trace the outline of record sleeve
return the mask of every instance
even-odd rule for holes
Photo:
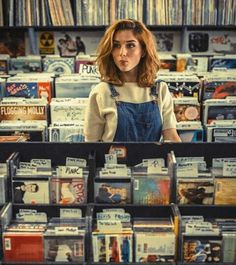
[[[4,261],[7,262],[43,262],[44,260],[43,249],[43,233],[41,232],[3,232],[3,243]]]
[[[59,178],[53,177],[50,182],[50,186],[51,202],[57,204],[83,204],[87,202],[87,182],[85,178]]]
[[[216,177],[215,180],[215,196],[214,200],[216,205],[221,205],[219,204],[226,205],[235,205],[236,203],[236,179],[235,177],[227,178],[222,178]]]
[[[222,239],[218,237],[210,237],[204,236],[206,237],[184,237],[183,244],[183,261],[189,263],[218,263],[222,261]]]
[[[126,204],[131,203],[131,183],[129,182],[114,182],[110,181],[106,180],[102,182],[97,182],[95,179],[94,188],[94,199],[96,203],[120,204]]]
[[[235,253],[236,247],[236,234],[235,232],[231,233],[229,232],[227,233],[223,233],[223,262],[229,262],[236,263],[236,257]]]
[[[177,122],[186,121],[200,121],[200,105],[198,102],[197,98],[189,97],[184,97],[182,98],[174,98],[174,111],[176,118]]]
[[[133,197],[133,202],[134,204],[147,205],[165,205],[169,204],[170,198],[170,179],[169,177],[153,176],[150,175],[146,177],[142,177],[134,176]]]
[[[132,249],[133,239],[133,235],[129,233],[123,233],[119,234],[98,234],[92,235],[93,253],[94,262],[114,262],[118,263],[122,262],[126,263],[134,261],[133,260],[133,254]]]
[[[153,233],[147,232],[136,232],[135,235],[135,261],[138,262],[174,262],[175,258],[175,244],[176,238],[174,233],[172,232],[158,232],[160,233],[154,232]]]
[[[26,180],[22,179],[19,181],[13,180],[12,182],[12,186],[13,200],[15,203],[34,204],[41,204],[39,203],[45,204],[49,204],[49,181],[47,180],[36,180],[38,179],[30,180]]]
[[[82,262],[84,261],[85,251],[84,240],[85,240],[84,236],[68,236],[62,235],[64,236],[45,236],[44,241],[44,246],[45,260],[48,262],[63,262],[63,264],[69,262],[67,263],[74,262]]]
[[[177,203],[180,204],[213,204],[214,194],[214,185],[213,180],[205,180],[195,179],[191,179],[187,178],[189,179],[179,180],[177,182]]]

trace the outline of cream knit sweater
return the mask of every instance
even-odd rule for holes
[[[101,82],[93,88],[90,94],[89,99],[88,105],[86,109],[85,118],[85,124],[84,128],[85,140],[87,142],[94,142],[98,141],[109,142],[113,141],[116,132],[117,126],[117,109],[116,104],[114,98],[111,97],[111,93],[108,84],[104,82]],[[166,83],[162,82],[159,88],[158,105],[160,112],[163,125],[162,126],[162,130],[173,128],[176,128],[176,120],[175,115],[173,111],[173,103],[171,95],[169,91]],[[125,83],[122,87],[115,86],[116,90],[119,94],[118,100],[123,102],[140,103],[147,102],[153,100],[153,96],[150,95],[151,89],[148,87],[138,87],[136,83]]]

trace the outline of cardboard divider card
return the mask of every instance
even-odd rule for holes
[[[182,164],[178,164],[177,169],[177,177],[196,177],[197,179],[198,175],[198,165],[196,163],[192,163],[190,162],[188,163]]]
[[[81,167],[75,166],[58,166],[56,170],[57,172],[57,176],[60,177],[77,177],[82,178],[83,176],[83,169]]]
[[[82,218],[82,211],[81,209],[69,208],[61,208],[60,211],[60,218],[68,219],[68,218],[72,219],[76,218],[74,219]]]
[[[86,167],[87,163],[86,159],[77,158],[71,157],[66,157],[66,166],[73,166],[82,167]]]

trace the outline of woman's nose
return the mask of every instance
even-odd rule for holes
[[[121,57],[122,56],[126,56],[127,52],[126,48],[125,47],[121,47],[120,52]]]

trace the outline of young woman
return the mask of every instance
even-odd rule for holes
[[[160,82],[155,82],[159,68],[159,60],[156,51],[156,44],[152,33],[147,29],[143,23],[130,19],[124,19],[115,22],[107,29],[98,47],[98,52],[97,63],[101,76],[101,82],[91,91],[85,119],[85,141],[102,141],[106,142],[117,141],[123,142],[130,141],[159,141],[162,135],[164,140],[173,141],[177,142],[181,141],[176,130],[176,121],[173,109],[173,102],[166,83]]]

